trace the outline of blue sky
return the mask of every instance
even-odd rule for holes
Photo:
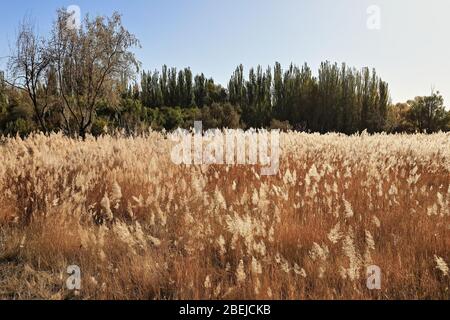
[[[46,1],[24,0],[17,1],[1,0],[0,15],[0,57],[7,56],[19,22],[26,15],[32,15],[43,35],[49,30],[57,8],[78,5],[81,9],[82,14],[111,14],[114,10],[122,13],[125,26],[140,39],[143,48],[136,51],[144,69],[158,69],[164,64],[180,68],[190,66],[194,73],[203,72],[225,86],[238,63],[243,63],[245,67],[260,65],[266,66],[278,61],[287,67],[291,61],[297,64],[307,62],[315,71],[321,61],[327,60],[346,63],[359,68],[365,66],[376,68],[379,75],[390,84],[391,94],[394,102],[404,101],[415,96],[428,94],[433,87],[442,92],[450,106],[450,18],[450,1],[446,0],[228,0],[94,0],[50,0]],[[367,29],[367,7],[377,5],[380,9],[380,30]],[[0,67],[4,68],[6,59],[0,59]]]

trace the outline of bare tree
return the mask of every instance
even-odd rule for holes
[[[45,91],[45,85],[42,84],[45,81],[46,71],[50,63],[50,60],[46,48],[46,41],[38,36],[33,24],[28,20],[24,19],[19,28],[17,38],[8,61],[8,68],[10,80],[4,80],[7,84],[26,92],[31,101],[37,122],[43,132],[47,132],[46,120],[45,119],[48,108],[48,97]]]
[[[52,64],[56,69],[58,81],[58,92],[62,101],[60,110],[63,118],[65,130],[70,134],[77,134],[84,139],[87,132],[94,120],[98,103],[102,98],[111,103],[117,90],[114,90],[124,73],[132,76],[138,69],[138,62],[130,49],[139,45],[138,40],[123,27],[120,14],[115,13],[110,17],[97,17],[91,20],[87,15],[80,28],[76,29],[66,22],[71,16],[63,10],[60,10],[52,32],[52,36],[49,45],[49,50]]]

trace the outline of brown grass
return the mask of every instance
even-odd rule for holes
[[[291,133],[281,135],[282,153],[279,175],[261,178],[257,166],[178,166],[170,161],[171,143],[158,132],[139,137],[103,137],[82,142],[55,135],[48,137],[36,135],[26,139],[6,139],[0,149],[0,299],[257,299],[449,299],[450,278],[447,267],[450,259],[450,135],[365,135],[349,137],[332,134],[323,136]],[[82,287],[78,295],[65,288],[66,268],[70,265],[79,265],[82,273]],[[365,268],[373,263],[382,269],[382,290],[367,290]]]

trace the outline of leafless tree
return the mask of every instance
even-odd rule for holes
[[[5,81],[7,84],[26,92],[31,101],[36,119],[43,132],[47,132],[47,128],[45,118],[48,107],[48,95],[45,94],[45,85],[43,85],[46,75],[46,71],[50,63],[45,40],[39,37],[32,22],[29,20],[25,19],[19,26],[17,38],[8,61],[8,67],[9,79]]]

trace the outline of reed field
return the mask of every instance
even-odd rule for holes
[[[353,299],[450,299],[450,134],[412,135],[363,134],[350,136],[335,134],[324,135],[288,132],[280,134],[280,164],[278,174],[262,177],[259,165],[176,165],[170,158],[173,144],[164,133],[150,132],[136,137],[127,137],[119,134],[81,140],[72,139],[59,134],[35,134],[26,139],[4,137],[0,143],[0,299]],[[67,268],[72,265],[80,266],[82,288],[70,291],[66,286]],[[381,288],[372,290],[367,287],[367,266],[376,265],[381,269]]]

